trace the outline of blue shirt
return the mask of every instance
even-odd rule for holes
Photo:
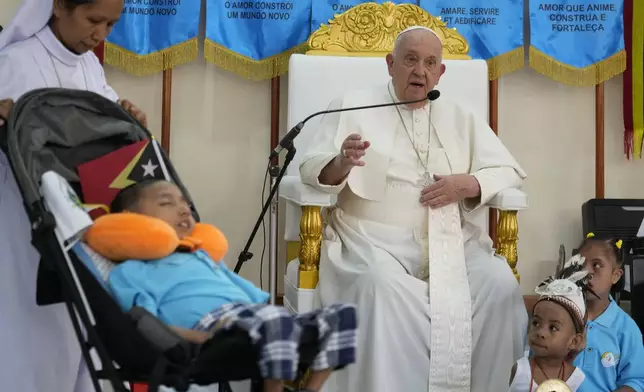
[[[255,303],[264,303],[269,299],[269,294],[259,289],[251,283],[228,269],[224,262],[214,263],[204,251],[199,251],[192,253],[175,253],[163,259],[147,261],[130,260],[118,265],[111,271],[107,283],[112,294],[123,310],[127,311],[136,306],[144,308],[168,325],[190,329],[194,327],[203,316],[225,304],[232,303],[250,304]]]
[[[587,323],[587,340],[586,349],[576,357],[574,365],[581,368],[586,375],[586,379],[579,389],[578,392],[609,392],[614,391],[621,387],[627,386],[638,392],[644,392],[644,345],[641,332],[634,320],[615,303],[612,299],[607,309],[596,319]]]

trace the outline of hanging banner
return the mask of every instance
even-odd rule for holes
[[[624,34],[627,57],[627,67],[623,77],[623,114],[625,131],[624,138],[624,151],[628,159],[633,158],[640,159],[642,154],[642,145],[644,137],[644,3],[640,0],[625,0],[624,9],[624,20],[625,30]]]
[[[279,76],[286,72],[290,55],[294,53],[302,53],[306,51],[306,42],[310,34],[311,0],[234,1],[230,0],[206,0],[206,35],[204,50],[206,60],[220,67],[251,80],[264,80]]]
[[[470,49],[470,58],[487,60],[488,65],[489,79],[494,80],[504,74],[511,73],[524,67],[525,61],[523,27],[523,0],[499,0],[492,2],[488,0],[420,0],[420,6],[434,16],[440,16],[447,26],[455,29],[468,41]]]
[[[626,55],[624,43],[623,0],[533,0],[529,2],[530,14],[530,66],[538,72],[556,81],[573,86],[592,86],[603,82],[623,72],[626,67]]]
[[[101,42],[99,45],[94,48],[94,50],[93,50],[99,61],[101,65],[103,65],[104,59],[104,42]]]
[[[311,32],[314,32],[319,29],[322,24],[328,24],[329,20],[333,19],[335,15],[341,14],[355,6],[367,2],[374,2],[378,4],[382,4],[386,1],[396,4],[405,3],[417,4],[417,0],[376,0],[372,1],[366,0],[315,0],[312,2],[311,13]]]
[[[198,44],[197,40],[201,5],[199,0],[125,0],[121,18],[108,37],[105,46],[105,63],[118,67],[128,73],[139,76],[151,74],[172,68],[196,59],[198,55]]]

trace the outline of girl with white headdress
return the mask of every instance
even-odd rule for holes
[[[545,280],[534,291],[541,296],[534,306],[532,322],[528,334],[528,341],[532,354],[517,361],[511,372],[510,392],[535,392],[538,386],[547,380],[556,379],[564,381],[572,392],[577,391],[586,377],[581,369],[573,365],[576,356],[585,346],[586,304],[586,292],[593,293],[588,284],[592,278],[584,264],[584,257],[576,255],[566,262],[556,275]]]
[[[82,361],[80,348],[65,305],[59,304],[40,307],[36,304],[36,290],[37,272],[40,256],[31,244],[30,222],[24,209],[22,198],[5,155],[0,150],[0,390],[31,392],[88,392],[93,390],[86,365]],[[14,101],[31,90],[49,87],[93,91],[115,102],[119,97],[106,82],[102,67],[91,49],[104,40],[121,15],[124,0],[24,0],[15,17],[0,34],[0,121],[7,117]],[[128,101],[119,101],[122,106],[145,125],[145,115]]]

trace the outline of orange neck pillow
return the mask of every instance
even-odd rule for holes
[[[154,260],[166,257],[178,250],[193,252],[200,249],[204,251],[216,262],[223,260],[228,250],[228,243],[226,238],[220,230],[214,226],[197,222],[191,235],[182,239],[178,238],[176,231],[168,224],[160,219],[134,213],[124,212],[104,215],[96,219],[94,223],[85,234],[84,240],[92,249],[104,257],[114,262],[120,262],[128,260]]]

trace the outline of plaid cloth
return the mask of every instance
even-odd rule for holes
[[[265,304],[233,304],[224,305],[203,317],[194,329],[207,332],[216,326],[218,331],[235,327],[247,331],[252,342],[259,347],[259,367],[262,377],[266,379],[293,380],[297,377],[299,361],[298,349],[302,327],[307,326],[317,327],[318,345],[318,353],[311,367],[313,371],[341,368],[355,362],[356,350],[356,330],[357,326],[355,306],[349,305],[334,305],[294,316],[284,308]]]

